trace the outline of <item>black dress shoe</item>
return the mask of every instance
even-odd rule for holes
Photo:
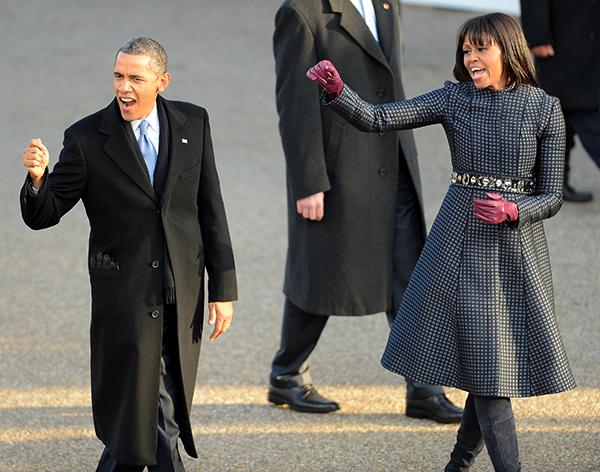
[[[443,393],[439,393],[430,397],[422,399],[407,399],[406,408],[406,416],[414,418],[422,418],[431,419],[437,422],[446,424],[453,423],[461,423],[463,410],[452,403]]]
[[[268,401],[276,405],[288,405],[290,409],[300,412],[311,413],[326,413],[335,411],[340,409],[339,404],[326,398],[319,394],[315,387],[311,384],[307,384],[290,388],[281,388],[270,385],[268,393]]]
[[[571,202],[587,202],[593,200],[593,194],[589,192],[584,192],[575,190],[572,186],[567,184],[563,186],[563,200]]]

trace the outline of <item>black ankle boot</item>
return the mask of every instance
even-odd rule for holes
[[[468,447],[468,448],[458,443],[455,446],[452,452],[450,462],[445,466],[444,472],[464,472],[468,471],[475,461],[476,458],[483,448],[484,443],[482,439],[478,445],[474,448]]]

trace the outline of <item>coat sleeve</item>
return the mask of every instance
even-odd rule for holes
[[[21,190],[20,201],[22,217],[27,226],[36,230],[50,227],[58,224],[62,216],[68,212],[78,201],[82,197],[87,181],[87,170],[82,148],[74,133],[71,129],[67,129],[64,135],[63,148],[60,154],[59,159],[53,170],[45,179],[41,189],[37,195],[32,195],[30,191],[30,179],[28,175]]]
[[[326,170],[325,152],[324,148],[318,86],[306,78],[306,71],[317,62],[317,57],[314,34],[305,18],[292,6],[284,4],[276,14],[273,43],[276,71],[276,100],[279,117],[279,129],[286,161],[288,181],[292,196],[296,200],[320,192],[328,191],[331,187]]]
[[[234,257],[229,232],[225,209],[220,188],[220,184],[215,162],[208,116],[205,111],[204,122],[204,137],[202,165],[198,196],[198,208],[199,220],[205,252],[204,257],[205,265],[208,275],[208,302],[237,300],[237,287]]]
[[[359,130],[369,132],[382,132],[394,130],[415,128],[443,122],[445,116],[446,106],[449,90],[454,85],[448,81],[444,87],[414,98],[397,102],[374,105],[363,100],[345,83],[341,94],[334,100],[330,100],[324,92],[321,99],[323,104],[333,109]]]
[[[548,96],[547,100],[552,100],[551,105],[547,108],[551,111],[546,116],[541,125],[541,130],[538,140],[536,170],[535,174],[536,182],[534,194],[518,200],[519,218],[517,226],[521,227],[524,223],[539,221],[554,216],[559,210],[563,202],[562,188],[563,182],[565,143],[565,126],[559,100],[557,98]]]
[[[521,21],[526,38],[530,47],[548,44],[554,44],[552,28],[552,11],[551,0],[521,0]]]

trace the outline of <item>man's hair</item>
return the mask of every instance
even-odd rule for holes
[[[453,72],[456,79],[461,82],[472,81],[470,74],[464,65],[463,43],[467,38],[474,46],[482,46],[486,43],[498,45],[506,57],[504,66],[510,84],[514,84],[515,89],[524,84],[538,86],[536,71],[524,34],[518,22],[508,15],[501,13],[492,13],[487,15],[472,18],[463,24],[457,35],[456,60]]]
[[[125,41],[117,51],[115,58],[115,60],[119,53],[134,55],[143,55],[151,57],[151,65],[159,75],[167,72],[167,66],[168,58],[165,50],[158,41],[147,37],[136,37]]]

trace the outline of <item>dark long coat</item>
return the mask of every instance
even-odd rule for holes
[[[410,131],[395,131],[379,135],[359,132],[329,110],[319,107],[319,86],[306,78],[306,70],[322,59],[332,60],[344,76],[369,100],[376,103],[404,98],[400,69],[401,54],[399,4],[391,0],[387,10],[378,1],[375,5],[381,46],[377,43],[360,14],[348,0],[288,0],[283,3],[276,16],[274,47],[277,76],[276,93],[280,132],[287,165],[288,205],[288,247],[284,292],[293,303],[309,313],[330,315],[363,315],[392,309],[393,249],[396,194],[398,183],[400,151],[404,154],[420,202],[422,196],[413,135]],[[322,222],[309,222],[296,213],[296,200],[320,192],[325,192],[325,216]],[[421,237],[425,234],[424,219],[414,232]]]
[[[560,392],[575,387],[555,318],[553,290],[548,250],[542,221],[554,215],[561,208],[565,131],[559,101],[538,88],[527,85],[502,91],[476,89],[472,82],[456,83],[447,82],[444,87],[413,99],[377,107],[365,103],[348,87],[329,105],[361,129],[374,132],[384,129],[411,128],[439,123],[444,126],[451,152],[453,170],[462,178],[452,181],[411,278],[394,323],[382,361],[385,368],[416,381],[456,387],[481,396],[520,397]],[[472,200],[486,198],[485,192],[500,192],[506,198],[517,203],[520,215],[517,223],[491,225],[474,218]],[[465,180],[477,185],[467,187]]]
[[[36,230],[52,226],[81,199],[90,222],[89,256],[102,252],[110,256],[118,267],[108,270],[89,267],[92,297],[91,344],[92,403],[96,433],[119,463],[155,465],[158,416],[158,399],[163,307],[163,265],[165,261],[165,241],[172,264],[177,301],[178,345],[185,401],[175,415],[181,429],[181,438],[188,454],[197,458],[189,420],[198,363],[203,319],[204,294],[203,277],[206,266],[209,279],[209,300],[234,300],[237,295],[233,255],[213,152],[207,113],[203,108],[188,103],[167,101],[159,97],[169,123],[171,145],[166,185],[160,200],[150,184],[143,161],[137,157],[126,133],[116,100],[103,110],[81,120],[66,130],[63,147],[58,161],[37,197],[29,196],[26,183],[21,194],[22,215],[27,225]]]
[[[555,56],[547,58],[535,58],[541,86],[551,95],[557,96],[561,101],[563,109],[572,111],[581,110],[600,110],[600,2],[593,0],[521,0],[522,22],[523,28],[530,47],[546,44],[553,44]]]

